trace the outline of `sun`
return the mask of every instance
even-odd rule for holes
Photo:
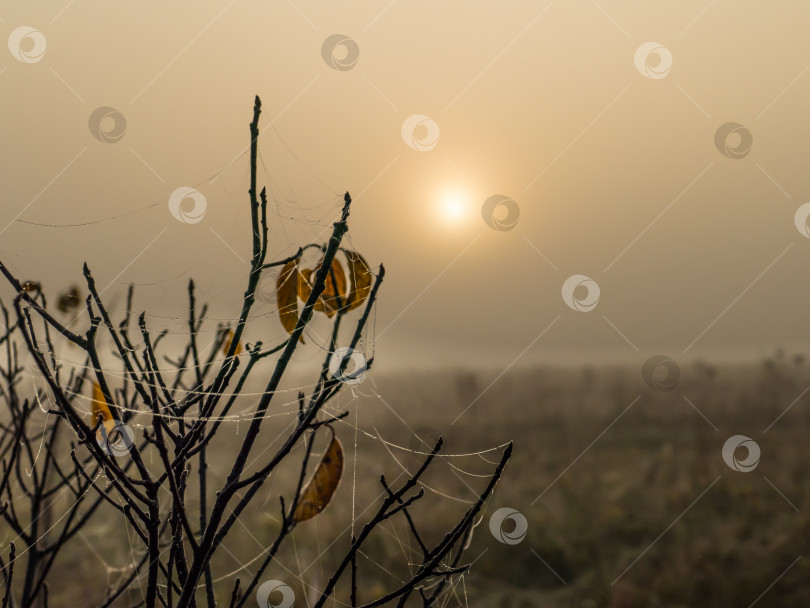
[[[463,223],[469,218],[470,212],[470,205],[469,198],[461,192],[447,192],[440,197],[438,208],[439,213],[446,223],[456,225]]]

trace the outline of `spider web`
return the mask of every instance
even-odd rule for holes
[[[290,537],[294,561],[275,558],[264,574],[264,579],[281,578],[289,585],[296,585],[309,608],[325,580],[324,561],[335,544],[354,537],[358,526],[385,494],[382,490],[374,501],[358,502],[358,481],[367,476],[369,467],[362,462],[360,439],[377,447],[370,450],[398,472],[391,485],[408,473],[408,459],[424,459],[433,447],[383,396],[371,372],[362,384],[346,386],[322,413],[333,420],[339,436],[352,439],[351,468],[343,477],[351,476],[350,519],[336,531],[323,525],[330,517],[329,511]],[[299,242],[287,232],[290,221],[309,234],[313,242],[321,242],[342,206],[342,196],[314,173],[293,151],[273,125],[274,142],[279,143],[300,166],[331,195],[312,206],[302,206],[291,181],[281,182],[270,174],[261,151],[258,157],[269,193],[269,210],[276,218],[268,222],[280,231],[280,242],[289,244],[275,255],[276,260],[292,253]],[[433,482],[421,482],[419,486],[442,502],[470,505],[478,492],[467,482],[490,477],[463,465],[473,458],[488,466],[496,464],[495,454],[503,450],[506,444],[475,451],[438,453],[436,459],[471,492],[461,495]],[[134,430],[141,432],[150,418],[159,417],[170,423],[182,419],[189,423],[202,420],[232,425],[233,435],[239,436],[239,424],[254,419],[255,403],[265,392],[243,388],[235,392],[223,391],[221,396],[240,398],[244,405],[232,413],[199,418],[188,412],[180,415],[169,412],[154,413],[116,403]],[[109,557],[98,545],[99,532],[92,527],[79,531],[79,537],[93,557],[97,567],[104,571],[107,589],[123,583],[146,553],[128,521],[119,514],[125,525],[126,546],[122,557]],[[242,532],[256,546],[240,547],[240,556],[230,550],[226,538],[220,547],[236,564],[225,572],[214,572],[213,583],[230,589],[237,577],[254,577],[256,564],[266,556],[269,545],[241,518],[236,522]],[[298,415],[298,393],[311,393],[319,384],[314,381],[281,387],[273,395],[278,398],[264,417],[275,421],[280,433],[267,443],[265,451],[288,432]],[[276,339],[283,335],[277,316],[279,311],[265,280],[274,288],[275,272],[265,271],[259,288],[266,299],[250,315],[244,334],[265,333],[274,324]],[[375,529],[398,554],[411,575],[419,564],[420,549],[405,527],[390,519]],[[238,309],[245,297],[219,301],[216,309],[204,315],[197,335],[204,347],[199,352],[208,352],[227,324],[235,319],[226,311]],[[361,420],[360,413],[372,401],[390,410],[390,418],[407,432],[409,446]],[[107,216],[69,224],[54,224],[17,220],[26,225],[65,230],[108,223],[165,206],[169,198]],[[145,317],[169,336],[188,336],[188,318],[167,312],[146,312]],[[394,571],[365,550],[358,552],[359,575],[371,568],[392,587],[405,583],[402,574]],[[53,417],[47,410],[56,408],[56,402],[41,376],[28,364],[32,385],[47,427]],[[439,606],[468,606],[465,575],[452,576],[442,595]],[[299,367],[329,355],[329,339],[319,333],[314,322],[305,329],[311,353]],[[231,195],[243,188],[248,176],[248,166],[242,171],[239,185],[230,192],[222,178],[230,168],[246,161],[247,151],[212,175],[198,182],[194,187],[219,181],[221,188]],[[76,360],[68,348],[55,349],[54,356],[57,365],[76,374],[94,375],[95,369]],[[370,322],[365,328],[358,348],[368,360],[375,355],[376,301]],[[120,360],[113,357],[103,362],[102,370],[111,386],[124,384],[128,374],[119,366]],[[37,541],[43,541],[93,488],[89,485],[53,522]],[[275,475],[271,477],[261,492],[267,497],[260,507],[268,519],[278,524],[279,519],[267,505],[274,492]],[[133,284],[139,287],[172,289],[188,271],[154,282]],[[91,411],[93,398],[80,392],[70,394],[80,410]],[[128,583],[127,590],[138,589],[144,601],[144,568]],[[209,299],[238,290],[246,277],[240,275]],[[174,397],[189,398],[207,393],[178,386]],[[313,560],[302,556],[299,545],[314,545],[316,554]],[[163,484],[160,489],[164,511],[171,500],[170,490]],[[173,374],[196,369],[190,365],[172,367]],[[43,429],[40,446],[31,467],[37,467],[45,434]],[[332,593],[331,605],[350,606]],[[437,576],[420,586],[427,590],[439,582]],[[161,387],[142,378],[143,386],[160,391]],[[70,488],[66,486],[51,502],[55,505]],[[356,249],[350,234],[346,235],[347,248]],[[334,412],[347,410],[350,416],[338,419]],[[239,220],[236,215],[230,232],[233,237]],[[225,356],[213,357],[213,365],[221,364]],[[261,458],[264,451],[251,456],[254,463]],[[16,555],[15,561],[27,553],[27,548]],[[238,358],[250,358],[246,349]],[[70,325],[82,322],[79,314]],[[104,481],[101,472],[93,481]],[[370,269],[377,277],[379,266]],[[166,542],[161,555],[171,546]],[[15,480],[14,490],[21,490]]]

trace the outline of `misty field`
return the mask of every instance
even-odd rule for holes
[[[802,392],[810,385],[810,370],[801,359],[776,358],[748,367],[683,366],[678,387],[665,393],[647,387],[638,369],[606,368],[561,369],[541,368],[509,371],[479,397],[499,371],[372,374],[328,408],[351,413],[335,428],[346,450],[346,469],[336,496],[321,516],[298,526],[265,577],[283,581],[296,591],[296,606],[310,606],[308,593],[324,584],[349,542],[352,516],[360,527],[381,496],[380,473],[390,481],[418,465],[417,453],[440,434],[446,438],[445,457],[425,481],[426,491],[433,494],[429,510],[413,509],[427,539],[443,530],[475,497],[502,448],[481,452],[514,441],[515,453],[473,536],[466,558],[474,564],[469,574],[454,579],[444,605],[504,608],[554,607],[613,608],[727,606],[810,606],[805,525],[810,483],[804,473],[809,454],[810,410]],[[99,517],[60,558],[50,586],[51,606],[97,605],[108,583],[126,575],[132,556],[125,522],[112,510]],[[224,604],[236,577],[249,579],[280,521],[278,495],[294,487],[296,472],[292,469],[278,472],[225,541],[214,562],[218,595]],[[360,558],[359,602],[376,597],[402,580],[401,565],[421,550],[408,535],[405,521],[391,521],[373,537]],[[760,464],[748,474],[733,470],[722,460],[722,446],[733,434],[750,437],[762,448]],[[490,515],[501,507],[513,508],[528,518],[528,534],[519,544],[501,544],[489,530]],[[292,420],[295,404],[272,406],[260,441],[269,449]],[[217,456],[232,450],[244,429],[233,423],[212,448],[209,464],[213,474],[224,473],[227,458]],[[138,604],[142,593],[135,584],[122,605]],[[14,536],[3,528],[0,540],[4,545]]]

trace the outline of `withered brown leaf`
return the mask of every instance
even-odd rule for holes
[[[297,260],[291,260],[285,264],[279,274],[276,285],[277,291],[277,302],[280,321],[288,333],[292,334],[298,322],[298,305],[297,301],[299,286],[299,276],[297,264]],[[299,340],[303,343],[303,335]]]
[[[362,305],[370,293],[372,281],[372,274],[368,265],[364,258],[358,253],[354,251],[346,250],[345,254],[348,261],[348,270],[350,281],[351,290],[348,299],[346,311],[352,310]]]
[[[331,318],[341,307],[346,305],[347,299],[347,285],[346,274],[343,267],[337,259],[333,259],[330,271],[327,275],[324,284],[324,289],[321,295],[315,303],[313,309],[324,313]],[[322,259],[314,269],[302,269],[299,278],[298,294],[304,302],[308,299],[314,284],[314,279],[322,264]]]
[[[223,354],[227,355],[227,354],[231,347],[232,341],[234,337],[234,333],[230,328],[227,332],[225,341],[223,347]],[[242,351],[242,347],[241,343],[237,343],[236,347],[234,351],[234,355],[239,355]]]
[[[338,438],[334,435],[329,446],[312,477],[302,491],[292,517],[295,522],[301,522],[313,518],[324,510],[330,502],[339,484],[342,475],[344,464],[344,455],[342,446]]]

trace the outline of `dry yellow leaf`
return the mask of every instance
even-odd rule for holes
[[[298,285],[298,295],[301,300],[305,302],[307,301],[312,291],[314,279],[313,274],[317,270],[316,266],[316,270],[310,269],[302,269],[299,274]],[[326,310],[323,295],[314,302],[313,310],[326,313],[330,318],[334,313],[330,310]]]
[[[347,289],[347,285],[345,272],[339,261],[335,257],[333,260],[330,273],[326,276],[324,294],[331,297],[338,296],[345,300]]]
[[[347,284],[345,271],[337,259],[333,259],[331,270],[327,275],[325,282],[325,288],[322,297],[324,300],[324,307],[329,317],[347,304]]]
[[[308,299],[312,289],[312,277],[311,279],[312,269],[303,268],[298,275],[298,284],[297,288],[298,296],[302,301],[306,302]],[[314,308],[316,310],[323,310],[322,302],[316,301]]]
[[[372,280],[372,274],[364,258],[357,252],[346,250],[345,254],[348,261],[348,265],[351,290],[348,298],[347,311],[353,310],[363,304],[370,292]]]
[[[324,284],[324,289],[321,295],[314,305],[313,309],[324,313],[331,318],[347,301],[347,288],[346,273],[338,260],[333,259],[330,271],[327,275]],[[314,276],[321,267],[322,261],[313,269],[302,269],[299,278],[298,294],[301,299],[306,302],[310,294],[314,283]]]
[[[109,406],[98,383],[93,383],[93,395],[91,404],[92,408],[91,413],[92,417],[91,424],[91,428],[97,426],[99,414],[101,414],[103,426],[109,434],[116,423],[109,408]]]
[[[299,275],[296,260],[291,260],[284,266],[279,274],[276,285],[277,289],[277,302],[280,321],[288,333],[292,334],[298,322],[298,305],[297,301],[299,285]],[[303,335],[299,340],[303,343]]]
[[[231,347],[232,341],[234,337],[234,333],[230,328],[227,332],[226,340],[225,340],[223,348],[223,354],[227,355]],[[234,355],[239,355],[242,351],[242,347],[241,343],[237,343],[236,347],[234,351]]]
[[[301,522],[313,518],[324,510],[330,502],[339,484],[343,472],[344,460],[343,447],[335,435],[322,458],[312,477],[302,491],[292,517],[295,522]]]

